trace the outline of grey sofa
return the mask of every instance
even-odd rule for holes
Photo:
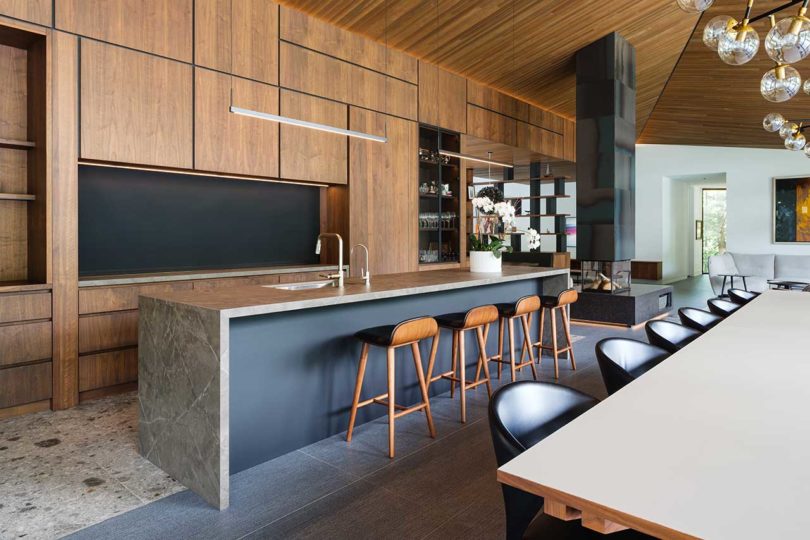
[[[748,290],[760,292],[769,288],[768,280],[802,281],[810,283],[810,256],[762,254],[746,254],[727,252],[709,258],[709,274],[713,292],[720,295],[723,282],[722,274],[732,274],[745,275]],[[742,288],[743,284],[741,279],[735,279],[735,287]],[[730,279],[725,286],[730,287]]]

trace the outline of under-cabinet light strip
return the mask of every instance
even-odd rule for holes
[[[241,108],[240,107],[230,106],[230,112],[236,114],[291,125],[347,136],[378,142],[387,143],[387,137],[384,137],[357,131],[339,128],[325,124],[310,122],[298,119]]]
[[[441,155],[479,162],[487,164],[509,168],[514,168],[514,165],[509,163],[486,159],[451,151],[447,150],[439,150],[439,154]]]

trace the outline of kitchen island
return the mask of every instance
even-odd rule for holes
[[[475,274],[465,270],[440,270],[376,276],[370,284],[348,282],[345,286],[287,290],[272,286],[252,286],[203,291],[181,291],[140,298],[139,352],[140,448],[143,455],[215,507],[223,509],[229,505],[229,475],[346,430],[360,348],[353,332],[367,327],[395,323],[412,317],[462,311],[481,304],[514,301],[527,294],[555,294],[568,286],[568,270],[506,265],[500,274]],[[396,394],[401,404],[415,403],[419,398],[415,375],[405,369],[398,373]],[[371,392],[386,385],[385,362],[377,362],[380,351],[371,350],[365,386]],[[436,371],[450,369],[450,338],[442,335],[437,355]],[[384,408],[366,407],[358,415],[358,425],[385,413]],[[439,381],[430,387],[433,395],[449,390],[449,383]],[[497,331],[489,334],[488,347],[491,355],[497,347]],[[474,366],[475,359],[468,355],[467,362]]]

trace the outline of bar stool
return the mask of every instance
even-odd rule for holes
[[[442,379],[451,380],[451,399],[454,395],[455,385],[459,384],[460,391],[461,411],[460,416],[462,424],[466,422],[466,398],[465,391],[476,387],[482,384],[486,384],[488,396],[492,394],[488,365],[489,359],[486,355],[486,341],[490,325],[498,319],[498,309],[493,305],[485,305],[470,309],[466,312],[453,313],[437,316],[436,321],[440,327],[452,330],[452,370],[432,376],[435,357],[431,357],[428,369],[428,379],[429,383]],[[478,352],[477,374],[482,368],[485,376],[482,380],[477,378],[468,384],[466,376],[465,332],[473,330],[477,336]]]
[[[576,371],[576,365],[570,333],[570,323],[566,307],[578,300],[578,292],[573,289],[567,289],[555,296],[541,296],[541,302],[539,336],[539,341],[533,345],[538,348],[538,359],[541,360],[543,350],[550,350],[553,355],[555,371],[555,378],[559,378],[558,354],[568,352],[572,369]],[[567,342],[567,346],[558,349],[556,314],[558,310],[561,314],[561,318]],[[545,324],[545,313],[548,309],[551,319],[551,334],[552,346],[544,345],[543,339]]]
[[[503,364],[509,364],[511,373],[511,381],[515,382],[516,372],[526,366],[530,366],[534,380],[537,380],[537,375],[529,322],[529,315],[541,309],[541,298],[535,295],[521,297],[517,302],[497,304],[499,315],[498,353],[489,359],[498,363],[498,377],[500,381]],[[515,359],[514,319],[520,319],[523,332],[523,344],[519,361]],[[508,329],[509,349],[509,361],[505,360],[503,351],[504,335],[504,328]],[[529,354],[529,361],[523,362],[524,354],[527,349]]]
[[[395,419],[402,416],[424,409],[430,435],[435,438],[435,430],[430,409],[426,379],[423,371],[419,343],[423,339],[433,337],[429,362],[432,366],[437,351],[439,335],[437,321],[431,317],[420,317],[401,322],[396,325],[388,325],[364,329],[356,333],[355,337],[363,342],[357,376],[347,435],[347,442],[351,441],[358,408],[375,403],[388,406],[389,440],[389,458],[395,458]],[[407,407],[395,403],[395,349],[408,345],[411,347],[414,364],[422,398],[422,403]],[[387,353],[388,392],[360,402],[360,398],[370,345],[386,347]]]

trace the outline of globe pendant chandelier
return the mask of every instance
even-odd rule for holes
[[[752,16],[754,0],[747,0],[741,22],[728,15],[714,16],[704,27],[702,38],[704,45],[717,52],[722,61],[730,65],[743,65],[754,58],[759,48],[761,38],[752,24],[764,19],[770,19],[770,28],[764,39],[764,50],[774,63],[774,67],[765,73],[760,80],[760,92],[764,99],[773,103],[785,102],[796,96],[801,90],[810,95],[810,80],[802,82],[801,74],[793,65],[810,56],[810,18],[806,17],[809,0],[792,0],[766,12]],[[788,120],[778,113],[769,113],[763,120],[762,125],[766,131],[780,134],[786,148],[795,151],[802,150],[810,158],[810,146],[803,133],[810,125],[804,126],[810,119]],[[678,7],[689,13],[703,13],[713,4],[713,0],[676,0]],[[777,22],[776,14],[798,5],[799,9],[795,15],[783,18]]]

